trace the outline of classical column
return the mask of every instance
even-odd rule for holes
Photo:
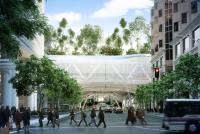
[[[13,90],[11,82],[10,84],[9,81],[12,77],[12,72],[14,71],[7,69],[9,70],[3,70],[2,73],[2,82],[3,96],[3,105],[6,106],[10,106],[10,107],[14,105],[12,105],[13,95]]]
[[[13,89],[12,87],[12,101],[11,105],[16,107],[17,108],[18,108],[19,100],[17,96],[16,89]],[[14,77],[16,72],[14,68],[11,72],[12,77]]]
[[[16,108],[18,108],[19,100],[17,96],[16,89],[12,89],[12,104],[11,102],[12,106],[16,106]]]
[[[37,92],[35,93],[36,92],[32,93],[29,97],[28,95],[28,108],[29,106],[31,110],[37,110]]]

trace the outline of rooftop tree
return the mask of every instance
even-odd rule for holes
[[[79,45],[81,49],[83,54],[86,55],[95,55],[97,52],[97,48],[98,48],[97,46],[100,41],[102,37],[102,29],[98,26],[93,26],[89,24],[85,25],[80,31],[80,35],[77,36],[78,43],[78,47]]]

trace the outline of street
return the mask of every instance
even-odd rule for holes
[[[144,126],[143,126],[138,123],[133,126],[132,126],[130,122],[128,127],[125,125],[126,115],[128,113],[119,114],[111,113],[113,114],[107,113],[105,115],[106,118],[107,128],[103,128],[103,125],[98,128],[96,128],[93,124],[90,126],[85,126],[84,121],[78,128],[75,124],[69,125],[69,118],[62,121],[59,128],[55,127],[56,128],[52,128],[51,125],[43,127],[44,128],[35,127],[31,127],[30,129],[30,133],[35,134],[67,134],[65,133],[74,134],[121,134],[129,134],[133,133],[138,134],[174,134],[171,132],[169,132],[161,128],[161,122],[162,122],[161,118],[155,117],[148,115],[147,114],[146,119],[148,124]],[[88,124],[90,121],[90,117],[88,112],[87,114],[87,120]],[[78,122],[80,118],[78,114],[75,119],[76,119]],[[15,134],[18,132],[14,131],[9,133],[13,134]],[[20,134],[24,133],[22,129],[20,132]],[[177,133],[175,134],[180,134],[178,133]]]

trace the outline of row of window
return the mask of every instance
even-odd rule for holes
[[[182,18],[181,21],[182,19],[182,24],[188,23],[187,22],[187,13],[182,13],[181,18]],[[179,30],[179,22],[174,22],[173,26],[174,28],[174,32],[180,31]],[[172,25],[169,25],[165,27],[165,31],[171,31],[172,29]],[[161,23],[159,26],[159,32],[162,32],[163,30],[163,26]]]
[[[198,11],[198,4],[197,0],[193,1],[191,3],[191,13],[194,14],[192,13],[197,13]],[[175,3],[173,5],[173,12],[176,13],[179,11],[179,2]],[[162,17],[162,9],[158,10],[158,16],[161,17]],[[151,13],[152,17],[154,15],[154,11],[152,8]],[[156,2],[154,8],[157,9],[158,2],[157,4]]]
[[[192,13],[197,13],[198,11],[198,5],[197,0],[193,1],[191,3],[191,13],[194,14]],[[173,8],[174,10],[173,9],[174,13],[177,13],[179,10],[179,3],[178,2],[173,4]]]
[[[182,49],[181,47],[181,43],[179,42],[175,47],[175,55],[176,59],[178,57],[183,53],[187,53],[190,49],[190,37],[188,36],[182,39]],[[200,27],[197,27],[192,33],[192,43],[191,48],[195,46],[196,41],[200,40]]]

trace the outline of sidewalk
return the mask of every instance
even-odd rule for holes
[[[158,118],[162,119],[164,116],[164,114],[163,113],[153,112],[147,112],[146,114],[149,116],[156,118]]]

